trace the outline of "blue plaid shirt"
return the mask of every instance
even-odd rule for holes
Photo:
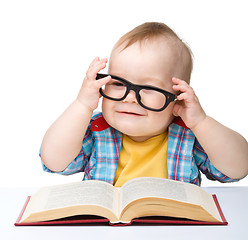
[[[84,137],[81,150],[77,157],[70,163],[64,171],[57,173],[67,175],[79,172],[85,172],[84,176],[84,180],[91,180],[93,179],[105,181],[113,184],[121,149],[122,133],[109,126],[103,117],[101,113],[94,113],[88,128]],[[168,178],[171,179],[200,185],[201,181],[200,171],[206,175],[206,177],[212,180],[217,180],[221,182],[232,182],[238,180],[231,179],[223,174],[212,165],[207,155],[195,137],[192,131],[185,126],[182,121],[176,121],[168,126],[168,149],[167,158]],[[47,167],[43,164],[44,171],[51,172]]]

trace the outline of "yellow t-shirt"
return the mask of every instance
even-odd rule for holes
[[[153,177],[168,178],[167,160],[168,138],[168,133],[167,132],[151,138],[143,142],[136,142],[134,141],[126,135],[123,134],[122,146],[119,160],[115,177],[114,182],[114,186],[119,187],[129,180],[138,177]]]

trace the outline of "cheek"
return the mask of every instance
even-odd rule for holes
[[[106,101],[103,99],[102,102],[102,112],[105,112],[107,107]]]
[[[173,105],[174,104],[170,104],[166,109],[161,112],[155,112],[151,113],[151,119],[154,125],[157,125],[159,127],[166,127],[173,121],[174,117],[172,113]]]
[[[113,117],[113,111],[115,102],[107,99],[103,99],[102,102],[102,113],[106,121],[109,122]]]
[[[107,99],[103,98],[102,103],[102,112],[108,113],[108,110],[109,112],[112,107],[111,106],[111,103],[114,102]]]

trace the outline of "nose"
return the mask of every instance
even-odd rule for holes
[[[123,101],[123,102],[134,103],[138,103],[136,98],[136,94],[135,91],[131,90],[130,90],[128,94],[124,100]]]

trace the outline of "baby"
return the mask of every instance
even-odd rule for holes
[[[205,174],[209,179],[225,182],[236,181],[248,175],[248,143],[240,134],[224,126],[206,114],[200,104],[195,92],[189,85],[192,68],[192,58],[190,49],[169,27],[162,23],[152,22],[142,24],[126,34],[116,43],[110,56],[108,74],[98,73],[105,68],[108,60],[96,57],[90,65],[77,98],[53,124],[47,131],[42,142],[40,154],[45,171],[56,172],[62,174],[72,174],[78,172],[85,172],[84,180],[93,179],[106,181],[120,187],[127,181],[136,177],[148,176],[166,178],[200,185],[201,179],[199,170]],[[101,96],[103,96],[102,105],[102,113],[95,113]]]

